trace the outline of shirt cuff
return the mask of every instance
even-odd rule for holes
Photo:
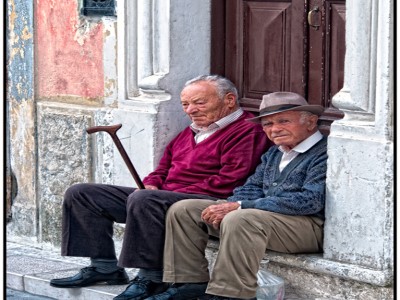
[[[238,201],[236,202],[240,204],[240,206],[236,209],[242,209],[241,205],[242,203],[242,201]]]

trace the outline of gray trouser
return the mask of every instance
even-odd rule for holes
[[[178,202],[172,205],[167,213],[166,228],[166,236],[164,252],[164,270],[163,281],[168,282],[205,282],[209,281],[207,293],[220,296],[240,298],[250,298],[255,296],[257,287],[257,273],[261,260],[264,256],[266,249],[287,253],[303,253],[318,252],[322,250],[323,230],[323,221],[318,218],[302,216],[289,216],[271,212],[254,209],[241,209],[233,211],[226,215],[221,224],[219,232],[206,224],[201,219],[201,212],[210,205],[216,204],[215,201],[194,201],[191,199]],[[210,279],[207,260],[205,254],[209,234],[220,237],[219,250]]]

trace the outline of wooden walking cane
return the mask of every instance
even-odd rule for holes
[[[103,131],[108,133],[111,137],[115,144],[123,159],[127,166],[137,185],[139,189],[145,189],[145,187],[130,159],[121,142],[116,133],[122,126],[122,124],[116,124],[118,125],[104,126],[97,126],[91,127],[86,130],[88,134],[90,134]]]

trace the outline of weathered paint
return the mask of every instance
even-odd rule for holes
[[[9,121],[8,133],[10,160],[10,167],[15,177],[12,188],[16,190],[15,198],[11,199],[12,203],[12,223],[7,226],[8,230],[20,235],[29,236],[37,236],[36,192],[36,156],[35,131],[34,77],[33,38],[33,2],[18,0],[9,0],[7,4],[7,32],[8,36],[7,69],[7,106]]]
[[[19,102],[25,100],[33,99],[33,68],[33,36],[32,32],[33,28],[33,5],[29,1],[17,0],[12,0],[7,2],[8,16],[8,41],[7,65],[8,87],[9,97]]]
[[[12,100],[8,103],[10,111],[10,151],[11,155],[10,160],[11,169],[16,177],[12,187],[16,189],[15,199],[11,199],[12,203],[12,218],[13,222],[7,228],[20,235],[35,236],[37,232],[36,195],[36,155],[35,132],[35,107],[32,100],[24,101]]]
[[[90,98],[104,97],[103,43],[103,26],[100,20],[94,21],[79,16],[77,1],[67,1],[37,0],[35,13],[36,19],[36,34],[37,90],[39,98],[55,97],[69,95]]]

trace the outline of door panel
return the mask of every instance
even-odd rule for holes
[[[289,3],[273,3],[249,2],[245,4],[244,31],[244,42],[247,46],[244,55],[244,69],[243,98],[256,98],[260,99],[262,95],[268,92],[284,89],[288,84],[290,75],[287,69],[290,66],[289,55],[285,55],[287,47],[290,47],[290,35],[285,34],[289,32],[290,16]]]
[[[329,128],[332,121],[343,117],[343,113],[332,106],[332,97],[343,87],[344,69],[345,41],[345,1],[339,0],[330,1],[320,0],[315,0],[308,6],[307,24],[308,22],[308,76],[305,96],[310,104],[319,104],[325,107],[325,111],[320,120],[320,129],[329,133]],[[318,27],[312,26],[316,24],[321,26]]]
[[[258,111],[259,106],[262,95],[275,91],[288,90],[304,94],[305,83],[304,62],[305,64],[304,45],[305,33],[303,28],[304,10],[304,4],[300,0],[293,4],[289,1],[242,1],[230,0],[226,5],[226,21],[225,66],[223,74],[232,80],[238,86],[242,106],[251,111]],[[298,26],[299,21],[303,26]]]
[[[331,97],[343,87],[343,79],[345,44],[345,0],[307,0],[265,1],[226,0],[213,2],[212,14],[213,18],[212,47],[212,72],[226,76],[237,85],[241,99],[241,104],[246,110],[257,111],[263,94],[277,91],[291,91],[296,92],[304,96],[310,104],[322,104],[326,109],[321,119],[324,129],[329,131],[329,124],[334,120],[342,117],[341,113],[331,105]]]

